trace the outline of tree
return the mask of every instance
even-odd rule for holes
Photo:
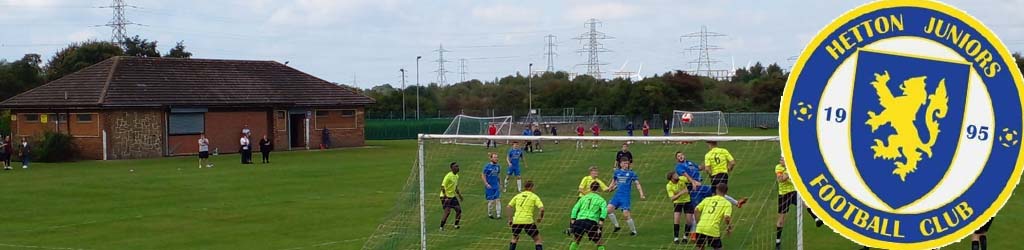
[[[179,41],[167,54],[166,57],[179,58],[189,58],[193,55],[191,54],[193,53],[185,51],[185,47],[183,43],[183,41]]]
[[[44,82],[42,70],[40,67],[41,61],[40,55],[36,54],[25,54],[22,59],[10,63],[0,60],[0,100],[6,99],[43,84]]]
[[[87,41],[85,42],[72,44],[56,53],[50,60],[45,67],[46,77],[47,81],[55,80],[72,73],[115,56],[120,56],[125,53],[118,45],[110,42],[94,41]]]
[[[161,55],[157,48],[157,41],[150,41],[146,39],[142,39],[137,35],[131,38],[127,38],[123,41],[121,43],[124,49],[124,55],[128,56],[147,57],[160,57]]]

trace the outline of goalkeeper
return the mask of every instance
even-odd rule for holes
[[[579,249],[580,241],[585,233],[591,241],[596,244],[598,250],[605,250],[604,243],[602,239],[602,232],[603,222],[607,215],[607,207],[606,202],[601,196],[597,194],[601,189],[601,185],[597,181],[590,184],[590,192],[579,199],[574,206],[570,215],[570,222],[572,226],[573,242],[570,243],[570,250],[575,250]]]

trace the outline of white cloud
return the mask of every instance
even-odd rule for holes
[[[536,22],[540,17],[538,11],[524,7],[500,4],[500,5],[487,6],[483,7],[476,7],[471,10],[472,15],[477,18],[484,21],[496,23],[529,23]]]
[[[397,0],[299,0],[293,2],[284,4],[284,6],[278,6],[275,11],[271,14],[269,22],[278,25],[297,25],[324,26],[347,20],[358,14],[372,12],[366,9],[380,10],[378,9],[394,9],[397,5]]]
[[[573,2],[566,17],[567,18],[572,21],[579,21],[586,20],[590,18],[596,18],[602,20],[607,20],[622,19],[631,17],[641,13],[644,9],[637,5],[614,2],[594,3],[589,3]]]
[[[86,30],[81,30],[70,34],[66,37],[70,41],[79,41],[94,40],[98,39],[98,35],[95,31],[94,29],[84,29]]]

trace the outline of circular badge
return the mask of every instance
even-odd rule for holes
[[[940,247],[959,241],[981,227],[1004,206],[1019,181],[1022,171],[1021,143],[1023,99],[1021,74],[1012,56],[996,36],[976,19],[953,7],[933,1],[887,1],[868,3],[842,15],[817,34],[800,56],[787,83],[780,110],[780,136],[788,170],[802,199],[827,225],[845,237],[863,245],[888,249],[928,249]]]

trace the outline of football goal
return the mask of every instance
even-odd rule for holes
[[[723,135],[728,134],[728,125],[725,119],[724,114],[720,111],[685,111],[675,110],[673,113],[672,126],[671,130],[673,134],[694,135]]]
[[[605,222],[604,238],[609,249],[692,249],[692,245],[677,245],[672,242],[672,203],[666,192],[667,172],[676,170],[675,152],[682,152],[686,160],[702,165],[709,148],[707,140],[718,141],[718,146],[729,150],[738,163],[729,181],[729,194],[736,198],[749,197],[749,202],[742,208],[735,209],[732,215],[735,226],[733,233],[724,240],[728,249],[774,249],[776,230],[778,185],[773,170],[779,161],[780,149],[777,136],[652,136],[648,137],[588,136],[489,136],[458,134],[427,134],[419,136],[415,159],[409,166],[409,174],[394,183],[404,183],[390,212],[364,244],[362,249],[507,249],[511,235],[506,220],[512,216],[503,210],[498,220],[487,216],[496,213],[484,196],[485,183],[481,176],[492,152],[498,154],[500,201],[502,210],[519,191],[515,176],[505,181],[508,166],[506,160],[512,145],[502,145],[497,148],[486,148],[449,142],[496,140],[513,142],[542,141],[546,144],[544,153],[526,153],[520,165],[522,183],[533,181],[535,192],[545,204],[544,221],[537,225],[543,236],[545,249],[567,249],[571,240],[564,234],[572,208],[577,199],[580,179],[589,174],[590,167],[597,167],[599,179],[611,185],[615,154],[626,141],[650,141],[649,144],[636,143],[629,145],[634,158],[632,168],[641,181],[647,199],[640,199],[638,190],[632,186],[632,214],[638,233],[636,237],[629,237],[629,229],[621,212],[616,212],[623,229],[619,233],[612,232],[611,220]],[[440,200],[441,184],[452,163],[459,165],[458,191],[465,197],[459,201],[462,212],[458,230],[454,227],[456,214],[453,209],[442,227],[444,209]],[[783,236],[785,250],[797,248],[797,220],[792,212],[787,215]],[[530,236],[522,235],[518,249],[534,249]],[[606,200],[612,199],[613,191],[598,193]],[[827,230],[814,230],[822,232],[815,237],[825,237],[832,232]],[[579,148],[573,142],[580,140],[588,146]],[[592,243],[585,241],[583,249],[593,249]],[[705,173],[703,183],[710,183],[710,177]],[[555,139],[566,143],[553,144]],[[598,148],[589,147],[593,142]]]
[[[445,131],[443,135],[490,135],[490,130],[493,125],[495,131],[495,135],[505,135],[503,136],[513,135],[513,129],[512,116],[482,117],[478,117],[463,115],[457,115],[452,121]],[[446,143],[456,143],[468,145],[485,145],[489,140],[480,138],[471,139],[469,138],[461,140],[454,138],[443,141]]]

